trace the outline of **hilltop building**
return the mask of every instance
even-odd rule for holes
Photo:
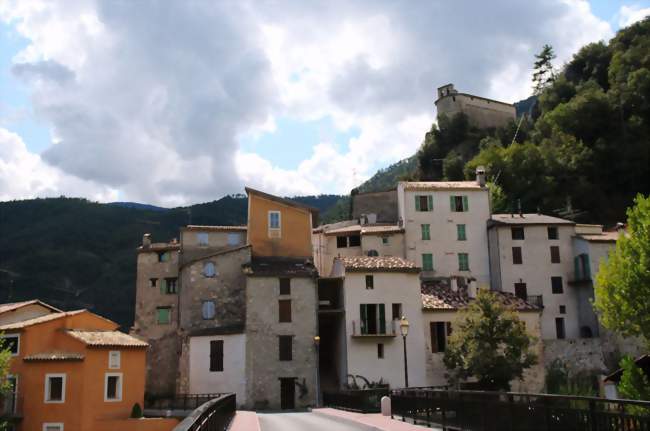
[[[455,89],[452,83],[439,87],[437,91],[438,97],[435,102],[438,117],[444,116],[451,118],[456,114],[461,112],[467,115],[470,123],[480,128],[492,128],[501,127],[516,119],[516,110],[514,105],[499,101],[465,93],[460,93]]]

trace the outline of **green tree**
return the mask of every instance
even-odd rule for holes
[[[503,306],[494,293],[482,289],[474,301],[462,312],[451,336],[443,360],[445,365],[451,372],[454,379],[466,379],[473,376],[477,378],[481,388],[487,390],[509,390],[511,380],[522,378],[524,370],[535,364],[537,359],[531,348],[534,338],[527,334],[524,323],[518,318],[515,312]]]
[[[0,342],[0,397],[4,397],[9,396],[9,391],[11,390],[10,383],[8,379],[9,371],[9,367],[11,359],[11,353],[7,347],[4,342]],[[8,422],[0,417],[0,430],[5,430],[9,426]]]
[[[556,75],[553,67],[552,60],[556,58],[553,49],[550,45],[546,44],[543,47],[540,53],[535,55],[536,60],[534,64],[533,80],[534,94],[538,95],[555,81]]]
[[[627,235],[620,236],[613,251],[606,262],[601,263],[597,279],[594,305],[599,313],[600,321],[605,327],[616,331],[625,336],[640,336],[650,343],[650,303],[647,299],[650,295],[650,196],[646,197],[640,194],[635,198],[635,205],[628,210],[628,229]]]
[[[620,398],[635,400],[650,400],[650,383],[648,377],[641,368],[636,365],[634,359],[631,357],[627,356],[621,359],[620,366],[623,371],[618,387]]]

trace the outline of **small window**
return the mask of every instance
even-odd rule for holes
[[[559,308],[559,313],[562,314],[566,314],[566,306],[564,305],[560,305]]]
[[[232,246],[239,245],[241,242],[241,234],[239,233],[228,233],[227,237],[227,241],[228,245]]]
[[[337,248],[346,248],[347,246],[347,236],[337,236]]]
[[[278,301],[279,305],[279,322],[282,323],[288,323],[292,321],[291,310],[291,300],[280,300]]]
[[[45,431],[64,431],[64,424],[62,423],[44,423],[43,426],[42,430]]]
[[[171,320],[171,307],[158,307],[156,310],[156,320],[157,324],[161,325],[166,324],[170,324]]]
[[[349,247],[356,247],[361,246],[361,236],[359,235],[350,235],[349,238]]]
[[[422,240],[430,240],[430,225],[428,224],[421,224],[421,236]]]
[[[105,391],[104,402],[114,402],[122,400],[122,373],[106,373],[105,378]]]
[[[464,195],[462,196],[450,196],[450,208],[452,212],[468,212],[468,197]]]
[[[292,344],[293,336],[289,335],[278,336],[279,342],[279,361],[292,361]]]
[[[120,351],[110,351],[108,357],[108,368],[111,369],[120,369],[121,365],[121,355]]]
[[[446,348],[446,340],[449,335],[451,335],[451,322],[430,322],[430,329],[431,345],[432,353],[441,353],[445,352]]]
[[[384,344],[380,343],[378,344],[377,345],[377,356],[379,359],[383,359],[384,357]]]
[[[392,306],[392,320],[400,320],[403,314],[402,313],[402,304],[400,303],[393,303]]]
[[[278,211],[269,211],[268,214],[268,219],[269,229],[281,229],[280,212]]]
[[[433,263],[433,258],[432,254],[428,253],[424,253],[426,254],[422,254],[422,270],[425,271],[433,271],[434,268]]]
[[[523,260],[522,259],[522,251],[521,247],[512,247],[512,263],[515,264],[522,264]]]
[[[366,275],[365,278],[365,283],[366,289],[374,289],[374,276],[372,275]]]
[[[385,245],[389,245],[389,237],[382,237],[382,244]]]
[[[565,339],[566,335],[565,334],[565,329],[564,318],[557,318],[555,319],[556,327],[556,333],[557,339]]]
[[[206,320],[214,319],[216,314],[216,309],[215,302],[211,300],[207,300],[202,302],[202,317],[205,321]]]
[[[203,275],[206,277],[211,278],[216,276],[216,267],[214,262],[208,261],[209,262],[204,262],[203,267]]]
[[[149,282],[149,286],[154,288],[157,287],[157,279],[155,278],[150,278]]]
[[[66,374],[46,374],[45,379],[45,403],[64,403],[65,401]]]
[[[559,240],[558,229],[557,227],[549,227],[547,228],[548,234],[548,239],[551,240]]]
[[[166,278],[162,280],[161,287],[161,293],[166,294],[176,294],[177,292],[177,278]]]
[[[527,293],[527,284],[522,282],[520,282],[514,284],[515,292],[515,296],[525,301],[526,301],[528,296]]]
[[[458,257],[459,271],[469,271],[469,261],[468,254],[466,253],[458,253]]]
[[[551,259],[551,263],[560,263],[560,251],[559,246],[551,246],[550,249]]]
[[[431,195],[415,195],[415,203],[416,211],[426,212],[433,211],[433,200]]]
[[[466,235],[466,225],[464,224],[458,224],[457,227],[457,240],[460,241],[465,241],[467,240]]]
[[[170,261],[171,257],[171,253],[169,251],[166,251],[162,252],[158,252],[158,262],[166,262]]]
[[[558,276],[553,276],[555,277],[551,277],[552,291],[553,294],[562,294],[563,292],[563,286],[562,277]]]
[[[17,334],[13,335],[2,335],[2,347],[6,348],[10,351],[12,356],[18,356],[20,349],[20,336]]]
[[[512,227],[511,230],[511,236],[512,240],[524,240],[525,238],[524,228],[522,227]]]
[[[223,364],[224,344],[223,340],[211,340],[210,343],[210,360],[209,371],[214,372],[222,372],[224,369]]]
[[[209,237],[208,233],[202,232],[196,234],[198,246],[208,246],[209,242]]]
[[[290,278],[282,277],[284,278],[279,278],[279,294],[282,295],[290,295],[291,293],[291,280]]]

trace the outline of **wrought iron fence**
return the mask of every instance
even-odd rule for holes
[[[381,411],[381,397],[390,395],[390,391],[387,387],[383,388],[356,390],[348,390],[325,392],[323,394],[323,402],[325,406],[332,407],[344,410],[367,413],[376,413]]]
[[[236,398],[235,394],[223,394],[215,398],[206,402],[197,408],[172,430],[175,431],[225,431],[229,426],[235,414],[236,408]]]
[[[392,415],[406,421],[407,419],[421,425],[441,427],[445,430],[490,431],[558,431],[562,430],[589,431],[650,431],[650,401],[613,400],[591,397],[495,392],[416,389],[400,389],[391,392]]]
[[[226,394],[218,393],[211,394],[177,394],[172,397],[171,396],[147,400],[144,406],[148,409],[161,410],[193,410],[205,403]]]

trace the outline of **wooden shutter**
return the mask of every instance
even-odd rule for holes
[[[415,205],[416,211],[421,211],[419,195],[415,195]]]
[[[450,209],[453,213],[454,212],[456,211],[455,202],[455,196],[450,196]]]
[[[161,279],[160,288],[161,295],[162,294],[166,294],[167,290],[167,279],[163,279],[165,278]]]
[[[468,196],[464,195],[462,197],[463,207],[463,211],[469,211],[468,202]]]
[[[379,312],[379,333],[381,334],[385,334],[386,332],[386,327],[385,308],[385,304],[378,304]]]
[[[279,300],[279,322],[290,322],[292,321],[291,317],[291,300]]]
[[[428,211],[433,211],[433,202],[432,195],[428,195],[427,197]]]
[[[438,353],[438,349],[437,328],[437,322],[430,322],[430,327],[431,349],[432,353]]]
[[[361,334],[367,334],[368,329],[367,314],[367,304],[360,304],[360,317],[361,319],[360,324],[361,330]]]
[[[512,260],[513,264],[522,264],[522,252],[521,247],[512,247]]]
[[[214,340],[210,342],[210,371],[223,371],[223,340]]]

